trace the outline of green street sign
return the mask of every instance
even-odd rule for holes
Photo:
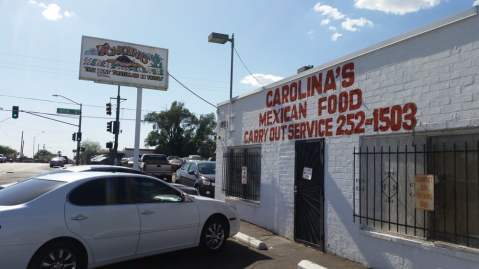
[[[57,108],[57,114],[65,114],[76,115],[80,115],[80,110],[78,109],[59,108]]]

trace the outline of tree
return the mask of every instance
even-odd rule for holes
[[[199,154],[205,158],[213,156],[215,151],[215,142],[214,131],[216,126],[216,122],[214,113],[202,115],[198,118],[185,107],[183,103],[175,101],[171,104],[170,108],[158,113],[154,112],[150,113],[145,116],[145,121],[153,124],[153,131],[150,132],[145,140],[146,146],[154,146],[159,153],[163,153],[169,155],[173,155],[186,156],[192,154]]]
[[[11,158],[15,159],[17,155],[17,151],[7,146],[4,146],[0,145],[0,154],[2,154]]]
[[[205,115],[201,115],[197,123],[197,126],[193,142],[196,145],[198,154],[205,158],[212,157],[215,155],[216,147],[214,132],[216,127],[216,122],[214,113],[210,113]]]
[[[183,155],[188,154],[196,149],[192,143],[192,139],[194,135],[195,124],[197,120],[196,116],[187,109],[185,108],[183,103],[175,101],[171,105],[169,109],[157,113],[157,112],[148,113],[145,117],[145,121],[153,124],[153,131],[151,131],[145,141],[146,146],[154,146],[158,152],[170,155]]]
[[[56,155],[52,153],[47,150],[42,149],[42,150],[37,151],[34,156],[34,159],[43,162],[47,162],[55,156]]]
[[[89,164],[92,157],[99,154],[101,151],[101,147],[99,143],[93,141],[87,140],[81,143],[81,147],[84,147],[85,149],[84,151],[80,153],[80,162],[84,164]]]

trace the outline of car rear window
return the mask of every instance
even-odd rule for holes
[[[166,155],[143,155],[141,159],[142,162],[155,163],[168,163]]]
[[[4,206],[24,204],[52,190],[61,185],[65,184],[65,182],[61,181],[46,180],[42,179],[33,178],[18,183],[8,187],[4,189],[0,192],[0,205]]]

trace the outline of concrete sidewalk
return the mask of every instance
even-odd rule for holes
[[[264,269],[269,268],[273,269],[292,268],[297,268],[297,264],[302,260],[306,259],[330,269],[365,269],[366,267],[354,262],[352,262],[334,255],[323,253],[313,248],[289,240],[274,234],[266,230],[247,222],[242,221],[240,231],[243,233],[265,242],[269,249],[264,251],[253,250],[269,257],[271,259],[259,260],[247,268],[259,268]]]

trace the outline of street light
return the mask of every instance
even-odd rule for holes
[[[80,150],[81,136],[82,138],[81,132],[82,114],[82,104],[74,101],[73,100],[62,95],[54,94],[51,96],[55,97],[59,97],[67,100],[73,103],[74,104],[79,105],[80,109],[79,120],[78,127],[77,140],[76,159],[76,165],[79,165],[80,159]]]
[[[231,38],[226,34],[224,34],[212,32],[208,37],[208,42],[213,43],[221,44],[225,44],[227,41],[231,42],[231,47],[230,76],[230,102],[232,102],[233,79],[233,67],[234,39],[234,32],[231,36]]]
[[[40,135],[41,134],[45,133],[46,132],[44,131],[43,130],[39,132],[33,136],[33,146],[32,159],[34,159],[35,152],[36,136]],[[37,151],[38,153],[38,150]]]

